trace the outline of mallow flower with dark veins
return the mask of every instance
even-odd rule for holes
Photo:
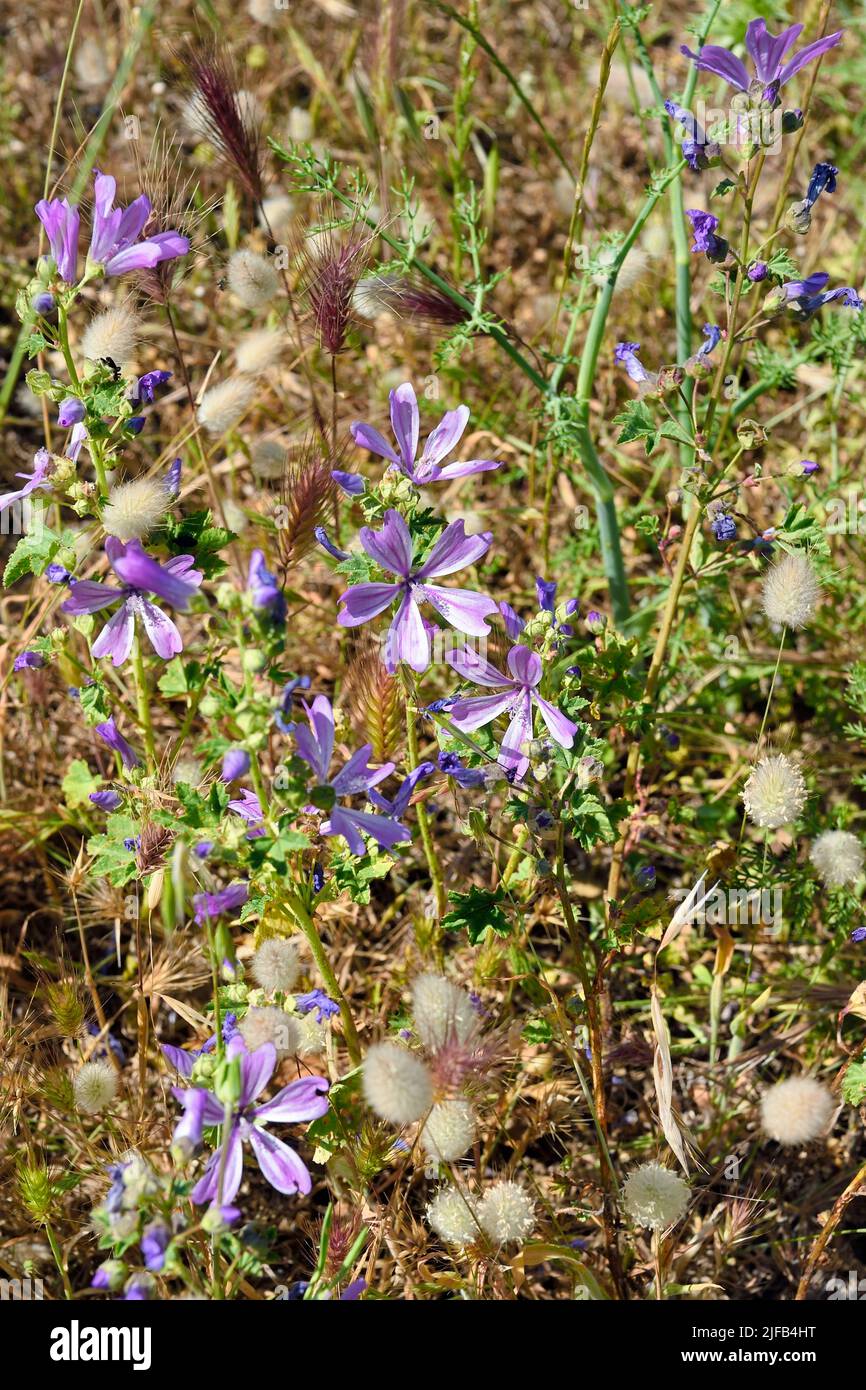
[[[447,588],[428,582],[477,562],[488,550],[493,536],[489,532],[467,536],[462,518],[447,525],[422,564],[415,567],[412,536],[404,519],[394,508],[385,512],[384,526],[377,532],[365,526],[360,532],[363,549],[381,568],[397,577],[397,583],[370,582],[352,586],[339,598],[342,607],[337,620],[343,626],[357,626],[373,619],[399,599],[398,609],[389,630],[382,660],[391,673],[403,661],[419,673],[430,665],[430,637],[418,604],[429,601],[451,626],[467,635],[486,636],[490,630],[485,618],[496,611],[494,600],[469,590]]]
[[[95,658],[110,656],[115,667],[120,666],[128,659],[134,639],[136,617],[141,620],[154,650],[164,661],[183,651],[183,641],[175,623],[146,596],[153,593],[182,611],[202,581],[202,573],[191,568],[195,558],[190,555],[177,556],[163,565],[145,552],[138,541],[122,542],[109,535],[105,544],[106,554],[123,587],[119,589],[98,581],[82,580],[74,582],[70,596],[62,605],[62,610],[75,616],[94,613],[119,602],[121,606],[103,629],[91,647]]]

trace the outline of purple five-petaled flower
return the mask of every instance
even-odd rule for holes
[[[254,549],[250,557],[247,585],[254,608],[264,611],[276,624],[284,623],[287,611],[287,602],[276,578],[266,567],[264,554],[261,549]]]
[[[116,276],[129,272],[151,268],[160,262],[187,254],[190,240],[174,230],[157,233],[139,241],[152,210],[150,199],[143,193],[126,208],[115,207],[116,183],[114,178],[97,171],[95,175],[91,241],[87,259],[93,266],[101,266],[106,276]]]
[[[452,627],[468,635],[485,636],[490,630],[484,618],[497,610],[493,600],[469,590],[446,588],[428,583],[430,579],[450,574],[478,561],[486,552],[493,538],[489,532],[466,536],[463,519],[450,523],[440,535],[423,564],[413,569],[413,544],[407,523],[397,511],[388,509],[380,532],[365,527],[360,531],[363,548],[384,570],[399,577],[399,583],[363,583],[350,587],[339,599],[343,606],[337,621],[343,626],[357,626],[379,615],[398,598],[399,606],[388,633],[383,664],[392,673],[401,661],[422,673],[430,664],[430,638],[419,609],[419,602],[430,602]]]
[[[817,40],[801,49],[793,58],[785,63],[785,56],[803,30],[803,24],[792,25],[775,38],[770,34],[763,19],[750,21],[746,31],[746,49],[755,66],[755,79],[766,88],[772,86],[776,91],[807,64],[825,53],[841,41],[843,34],[841,30]],[[741,91],[748,92],[752,81],[744,62],[730,50],[714,45],[704,45],[696,55],[683,45],[680,52],[694,61],[700,70],[712,73]]]
[[[399,448],[399,454],[373,426],[357,421],[351,424],[351,433],[356,444],[387,460],[418,486],[497,469],[501,466],[501,461],[475,460],[443,464],[442,460],[455,449],[464,432],[470,416],[469,410],[464,404],[446,413],[426,441],[421,458],[416,461],[419,438],[420,417],[416,395],[411,383],[405,382],[389,393],[391,425]]]
[[[509,714],[510,722],[500,748],[498,762],[521,778],[529,765],[529,759],[523,751],[524,745],[533,739],[533,705],[538,709],[552,738],[563,748],[571,748],[578,727],[558,709],[539,695],[538,690],[543,670],[540,657],[524,646],[515,645],[507,657],[508,676],[467,648],[451,651],[445,656],[450,666],[464,679],[485,687],[500,688],[498,694],[458,700],[451,712],[451,720],[462,732],[469,732],[487,724],[501,714]]]
[[[394,763],[389,762],[374,770],[367,765],[373,746],[367,743],[350,757],[342,769],[333,777],[329,776],[335,741],[335,728],[332,706],[327,697],[317,696],[309,707],[305,704],[310,730],[301,725],[295,728],[294,735],[299,755],[310,766],[317,778],[319,788],[331,788],[335,798],[366,794],[393,771]],[[329,819],[322,823],[321,831],[324,836],[343,836],[353,855],[362,856],[367,853],[362,834],[370,835],[381,848],[391,849],[395,844],[411,840],[410,832],[399,820],[334,804],[331,809]]]
[[[93,657],[111,657],[115,667],[122,665],[130,654],[135,633],[135,618],[140,617],[154,650],[165,661],[183,650],[183,643],[176,625],[145,596],[152,592],[179,609],[183,610],[203,579],[202,573],[193,569],[194,557],[190,555],[176,556],[164,566],[148,555],[137,540],[124,544],[113,537],[107,537],[105,545],[106,553],[113,569],[123,583],[123,588],[118,589],[98,581],[81,580],[74,585],[71,595],[62,605],[63,611],[76,615],[93,613],[120,601],[121,606],[102,631],[92,646]]]
[[[266,1126],[273,1122],[292,1123],[311,1121],[322,1117],[328,1110],[328,1080],[315,1075],[289,1083],[269,1101],[261,1105],[254,1104],[270,1080],[276,1067],[277,1056],[273,1044],[267,1042],[253,1052],[248,1052],[241,1038],[235,1035],[227,1046],[226,1057],[231,1061],[237,1058],[240,1068],[240,1095],[226,1126],[225,1106],[211,1091],[202,1091],[203,1101],[196,1098],[191,1121],[187,1122],[183,1137],[184,1144],[196,1143],[203,1125],[220,1125],[221,1145],[208,1161],[203,1175],[189,1195],[195,1203],[231,1203],[239,1190],[242,1178],[244,1143],[250,1143],[261,1172],[270,1185],[283,1194],[308,1193],[312,1186],[312,1179],[304,1163],[293,1149],[267,1132]],[[189,1100],[192,1092],[173,1087],[173,1095],[185,1105],[184,1125],[190,1113]]]

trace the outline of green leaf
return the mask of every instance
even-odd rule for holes
[[[109,817],[106,826],[106,833],[91,837],[87,844],[87,852],[93,859],[91,871],[95,877],[106,877],[117,886],[121,886],[137,876],[136,855],[124,846],[124,840],[134,838],[138,833],[138,826],[132,818],[124,814],[116,814]]]
[[[848,1068],[841,1082],[841,1088],[844,1099],[849,1105],[859,1106],[866,1101],[866,1062],[853,1062]]]
[[[476,945],[491,932],[501,937],[507,937],[511,930],[511,923],[499,905],[505,896],[501,889],[492,892],[472,886],[468,893],[451,892],[448,900],[454,904],[454,910],[443,917],[441,926],[448,931],[459,931],[466,930],[471,944]]]
[[[34,530],[21,537],[5,568],[3,579],[4,585],[8,587],[27,574],[42,575],[58,551],[74,542],[74,534],[68,530],[60,536],[43,524],[38,524]],[[34,519],[38,519],[42,513],[36,513]]]
[[[625,411],[615,417],[612,424],[622,427],[617,442],[621,444],[640,439],[644,441],[647,455],[651,454],[664,428],[657,424],[645,403],[639,400],[632,400],[626,407]]]
[[[101,779],[92,774],[86,762],[80,759],[75,759],[70,765],[63,779],[61,786],[67,806],[73,810],[80,806],[87,804],[90,794],[98,789]]]
[[[347,854],[342,860],[334,863],[334,883],[338,890],[348,892],[353,901],[359,904],[366,905],[370,903],[372,882],[385,877],[390,870],[393,862],[390,858],[374,854],[359,859]]]
[[[174,657],[166,666],[163,673],[157,682],[159,690],[167,697],[178,696],[188,693],[189,687],[184,664],[179,657]]]
[[[728,178],[724,178],[714,188],[711,193],[711,197],[723,197],[736,188],[736,182]]]
[[[105,688],[96,680],[92,685],[83,686],[80,691],[79,701],[85,718],[85,722],[90,726],[104,722],[108,719],[111,711]]]

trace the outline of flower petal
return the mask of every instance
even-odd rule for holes
[[[488,471],[494,471],[502,466],[502,461],[482,460],[470,460],[461,462],[453,462],[442,467],[437,472],[436,481],[442,481],[459,477],[468,476]]]
[[[399,446],[403,465],[408,472],[412,472],[418,443],[419,431],[419,413],[415,391],[409,382],[402,384],[390,393],[390,414],[392,427]]]
[[[98,659],[110,656],[115,667],[122,665],[128,658],[131,650],[135,632],[135,620],[130,602],[127,600],[110,619],[92,645],[92,655]]]
[[[249,1139],[261,1171],[266,1180],[279,1192],[288,1195],[298,1192],[305,1194],[311,1190],[312,1180],[308,1170],[296,1152],[287,1145],[264,1130],[253,1125],[250,1130]]]
[[[249,1105],[257,1098],[272,1076],[276,1066],[276,1049],[272,1043],[266,1042],[254,1051],[241,1056],[241,1067],[242,1073],[241,1092],[238,1104],[241,1109]]]
[[[384,570],[403,578],[408,577],[412,564],[413,548],[409,529],[403,517],[395,509],[388,509],[385,514],[384,523],[381,531],[377,532],[368,527],[361,528],[360,537],[363,548]]]
[[[224,1203],[231,1202],[236,1195],[241,1184],[243,1165],[243,1147],[238,1125],[234,1125],[226,1141],[227,1149],[223,1173],[222,1193],[218,1194],[221,1162],[221,1148],[217,1149],[208,1162],[202,1177],[190,1193],[191,1200],[197,1204],[211,1203],[220,1194]]]
[[[459,631],[469,635],[482,636],[491,631],[485,617],[497,611],[495,602],[490,598],[470,590],[446,588],[433,585],[414,585],[416,599],[429,601],[447,622]]]
[[[476,697],[458,700],[450,711],[451,720],[460,730],[468,732],[482,727],[510,708],[515,698],[515,693],[512,689],[496,695]]]
[[[444,576],[476,562],[489,548],[493,533],[487,532],[466,536],[463,518],[449,524],[441,534],[421,568],[416,571],[413,577],[419,579]]]
[[[425,464],[427,469],[437,466],[457,445],[464,432],[470,416],[469,408],[462,404],[454,410],[446,412],[440,422],[427,438],[417,472],[423,473]]]
[[[510,650],[507,660],[508,668],[513,678],[522,685],[534,687],[539,684],[542,674],[542,664],[539,656],[524,645],[516,645]]]
[[[508,677],[470,648],[466,646],[450,650],[445,655],[445,660],[462,679],[468,680],[478,685],[495,688],[510,684]]]
[[[329,1105],[327,1094],[330,1082],[321,1076],[313,1076],[294,1081],[284,1087],[268,1102],[257,1109],[255,1117],[257,1122],[270,1122],[278,1121],[288,1123],[311,1121],[324,1115]]]
[[[75,615],[92,613],[105,608],[123,597],[123,592],[99,581],[79,580],[72,585],[70,597],[61,604],[62,611]]]
[[[179,631],[174,622],[155,605],[142,598],[138,606],[146,632],[155,651],[164,660],[168,660],[183,650],[183,642]]]
[[[704,45],[697,55],[683,45],[680,51],[695,62],[699,70],[708,71],[718,76],[740,90],[747,91],[750,84],[749,74],[743,62],[729,50],[715,45]]]
[[[340,596],[339,601],[343,606],[338,615],[338,624],[348,627],[356,626],[371,620],[385,610],[400,592],[401,586],[397,584],[379,583],[370,582],[352,586]]]
[[[391,446],[378,430],[370,425],[363,422],[354,421],[350,426],[350,431],[356,445],[388,460],[399,467],[400,459]]]
[[[411,592],[406,592],[387,634],[383,659],[387,670],[392,673],[400,662],[405,662],[417,672],[424,672],[430,664],[430,644],[429,637],[417,604]]]
[[[556,707],[534,693],[533,698],[552,737],[561,747],[568,748],[572,746],[574,737],[579,727],[569,719]]]

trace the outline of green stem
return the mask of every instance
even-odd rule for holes
[[[146,673],[140,644],[137,633],[133,639],[131,656],[136,695],[138,721],[144,736],[148,770],[154,772],[156,765],[156,749],[148,693]]]
[[[353,1067],[359,1066],[361,1062],[360,1042],[349,1004],[333,970],[313,919],[297,895],[289,894],[286,898],[286,904],[309,943],[315,962],[328,993],[339,1004],[347,1050]]]
[[[437,917],[442,918],[447,908],[447,897],[441,865],[431,831],[429,818],[423,802],[418,802],[415,808],[423,845],[435,898]],[[416,725],[417,711],[414,704],[415,694],[411,679],[403,668],[404,687],[406,698],[406,726],[409,772],[413,771],[419,764],[420,760]]]
[[[70,1281],[54,1231],[50,1223],[46,1222],[44,1227],[54,1260],[61,1278],[64,1291],[64,1295],[67,1300],[72,1300],[74,1296]]]

